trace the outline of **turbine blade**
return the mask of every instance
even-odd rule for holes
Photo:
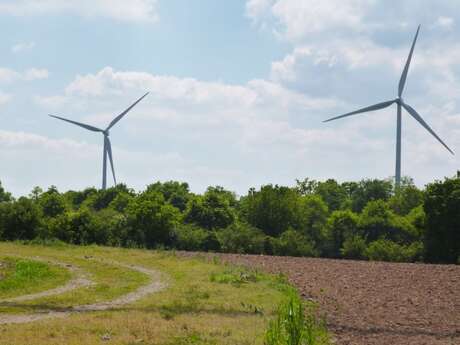
[[[150,93],[148,92],[144,95],[129,107],[123,112],[115,118],[112,121],[109,125],[106,130],[108,130],[110,129],[122,118],[135,106],[144,98]]]
[[[401,97],[403,92],[406,81],[407,76],[411,61],[414,49],[419,32],[420,28],[420,25],[419,25],[416,32],[410,51],[407,60],[402,74],[399,82],[398,95],[400,97]]]
[[[105,136],[107,151],[109,157],[112,173],[115,185],[117,184],[116,179],[114,168],[112,153],[111,144],[110,139],[106,136]]]
[[[390,100],[392,101],[387,101],[375,104],[352,112],[346,113],[346,114],[331,118],[324,121],[322,122],[327,122],[335,120],[349,116],[353,115],[370,111],[373,111],[385,108],[389,106],[395,102],[395,100]]]
[[[54,115],[48,115],[51,117],[65,121],[76,125],[84,128],[91,131],[98,132],[103,132],[103,130],[96,127],[81,123],[71,120],[67,119]]]
[[[454,153],[439,137],[429,126],[417,112],[410,106],[404,103],[400,103],[412,117],[417,121],[429,132],[447,149],[450,153],[454,155]]]

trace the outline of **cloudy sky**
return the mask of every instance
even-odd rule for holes
[[[16,195],[27,194],[36,184],[45,188],[53,184],[63,191],[101,184],[102,135],[47,117],[51,113],[102,127],[148,90],[151,94],[111,130],[111,137],[118,180],[140,190],[153,181],[177,180],[189,182],[192,191],[201,192],[209,185],[221,185],[242,194],[250,187],[268,183],[292,185],[296,178],[355,180],[363,178],[384,178],[394,175],[396,110],[394,106],[381,111],[324,124],[323,119],[396,97],[399,78],[418,24],[422,25],[403,99],[417,110],[438,134],[458,154],[454,157],[406,113],[403,118],[403,175],[412,176],[418,185],[455,174],[460,167],[460,15],[458,0],[408,0],[400,3],[374,0],[240,0],[225,1],[205,0],[40,0],[0,0],[2,39],[0,43],[0,182]]]

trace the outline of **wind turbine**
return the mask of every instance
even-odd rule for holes
[[[404,102],[402,96],[404,89],[408,72],[416,42],[420,28],[419,24],[408,57],[399,82],[398,91],[398,97],[395,99],[379,103],[351,112],[323,121],[323,122],[327,122],[357,114],[382,109],[388,107],[394,103],[397,103],[397,120],[396,143],[396,160],[395,183],[396,189],[399,189],[401,181],[401,133],[402,107],[418,122],[442,144],[450,153],[454,154],[453,152],[428,125],[423,119],[411,106]]]
[[[114,167],[112,153],[111,143],[109,137],[109,130],[119,121],[135,106],[144,98],[149,94],[148,92],[140,98],[123,112],[112,120],[109,125],[105,129],[101,129],[93,126],[78,122],[54,115],[48,115],[50,116],[76,125],[82,127],[86,129],[94,132],[98,132],[102,133],[104,137],[103,156],[103,168],[102,185],[102,189],[106,190],[107,180],[107,155],[108,155],[110,162],[113,177],[115,185],[117,184],[116,180]]]

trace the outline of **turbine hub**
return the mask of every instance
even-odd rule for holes
[[[110,135],[109,130],[105,130],[104,129],[103,134],[108,137]]]
[[[403,103],[403,98],[401,97],[397,97],[396,100],[396,102],[400,104]]]

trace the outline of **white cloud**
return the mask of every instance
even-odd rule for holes
[[[62,95],[41,97],[41,106],[50,107],[70,118],[103,127],[117,114],[146,91],[151,91],[150,95],[133,110],[114,130],[113,141],[125,149],[115,148],[116,164],[125,181],[140,188],[156,179],[176,179],[189,181],[196,192],[211,184],[221,184],[242,194],[251,186],[266,183],[292,184],[295,178],[307,176],[314,178],[358,179],[370,176],[384,178],[393,174],[394,164],[394,107],[365,117],[358,117],[345,121],[323,125],[322,120],[343,110],[356,106],[330,97],[314,97],[285,87],[278,82],[260,79],[241,85],[230,85],[219,82],[205,82],[189,78],[182,78],[130,71],[119,71],[107,67],[96,73],[77,77],[65,89]],[[453,169],[457,163],[456,158],[452,158],[407,116],[404,121],[404,173],[412,173],[418,183],[426,182]],[[451,109],[445,110],[441,117],[432,117],[439,110],[430,108],[411,102],[445,141],[454,148],[458,141],[455,137],[457,122],[450,117]],[[78,135],[79,131],[71,126],[55,123],[62,131],[59,136]],[[96,153],[92,166],[100,164],[100,157]],[[82,177],[75,177],[76,181],[83,185]],[[431,166],[431,162],[438,162],[438,166]]]
[[[39,1],[33,0],[7,0],[0,2],[0,13],[19,16],[58,14],[62,13],[87,17],[105,17],[115,19],[121,21],[138,21],[145,22],[158,20],[157,5],[157,0],[80,0],[76,1],[58,0],[43,0]]]
[[[315,33],[340,29],[351,29],[357,31],[364,30],[364,25],[363,18],[366,10],[374,4],[376,0],[330,0],[326,1],[318,0],[248,0],[246,3],[246,13],[254,22],[266,26],[270,16],[274,19],[281,28],[279,35],[289,40],[294,42],[309,36]],[[273,29],[277,31],[278,27]]]
[[[446,29],[450,29],[454,25],[454,21],[455,22],[453,18],[445,16],[442,16],[438,17],[435,23],[435,26],[441,27]]]
[[[12,45],[11,51],[16,54],[32,50],[35,46],[36,45],[35,42],[21,42],[23,43],[18,43],[13,46]]]
[[[11,100],[12,96],[13,95],[5,93],[1,91],[0,92],[0,105],[3,105],[7,103]]]
[[[23,79],[29,81],[35,80],[46,79],[48,78],[49,74],[48,70],[44,69],[30,68],[32,69],[27,70],[23,75]]]
[[[23,72],[18,72],[14,70],[6,68],[0,68],[0,83],[9,83],[19,81],[30,81],[42,79],[47,79],[49,75],[48,70],[44,69],[32,68],[27,70]]]

